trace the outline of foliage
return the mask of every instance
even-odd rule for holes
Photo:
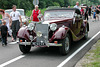
[[[50,6],[57,6],[66,7],[70,5],[70,6],[74,6],[75,5],[77,1],[81,4],[95,5],[96,5],[100,4],[100,0],[39,0],[39,7],[43,15],[43,12],[47,9],[43,9],[46,8]],[[11,9],[12,7],[12,5],[17,5],[17,8],[20,8],[25,9],[26,15],[29,16],[31,15],[33,8],[34,10],[33,0],[0,0],[0,8],[3,9]],[[0,17],[1,19],[1,15]]]
[[[2,16],[0,14],[0,19],[2,19]]]
[[[74,6],[75,5],[77,1],[81,4],[83,3],[84,4],[92,5],[96,5],[100,4],[100,0],[39,0],[39,8],[44,9],[42,8],[47,8],[49,6],[57,6],[66,7],[70,5],[70,6]],[[12,5],[17,5],[17,8],[22,8],[26,10],[32,10],[34,8],[33,1],[34,0],[0,0],[0,8],[5,9],[11,9],[12,7]]]

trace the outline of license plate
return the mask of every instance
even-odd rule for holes
[[[45,43],[37,42],[36,42],[32,44],[34,44],[34,46],[45,46]]]

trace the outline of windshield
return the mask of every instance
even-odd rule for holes
[[[75,11],[69,10],[57,10],[53,11],[46,11],[44,15],[44,19],[45,21],[48,20],[55,20],[60,19],[73,18],[74,12]]]
[[[24,15],[24,11],[20,10],[16,10],[22,15]],[[8,10],[10,11],[6,11],[4,12],[9,14],[13,11],[12,10]]]

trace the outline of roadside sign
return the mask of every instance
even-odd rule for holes
[[[39,4],[39,0],[33,0],[33,5],[38,5]]]

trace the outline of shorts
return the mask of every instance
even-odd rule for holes
[[[96,16],[93,16],[94,19],[96,19]]]

